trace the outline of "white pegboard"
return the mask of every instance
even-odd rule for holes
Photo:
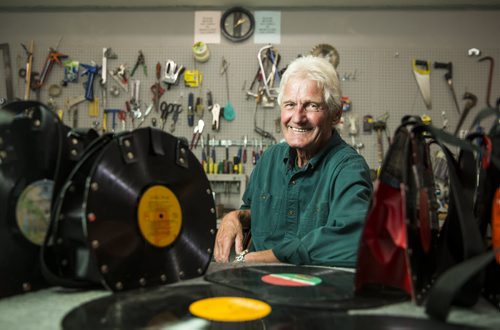
[[[387,123],[388,132],[391,136],[404,115],[430,115],[436,127],[443,124],[442,111],[447,115],[449,131],[453,131],[457,124],[459,117],[455,109],[449,88],[444,78],[445,70],[431,69],[431,88],[432,110],[426,110],[413,75],[411,62],[413,58],[426,60],[453,63],[453,81],[459,104],[463,106],[462,96],[466,90],[478,96],[478,104],[462,127],[467,128],[475,111],[485,107],[489,62],[478,62],[478,57],[469,57],[463,49],[400,49],[347,48],[339,49],[341,61],[338,69],[344,95],[349,96],[352,102],[352,109],[348,114],[357,117],[361,130],[355,141],[364,143],[361,153],[372,168],[378,167],[376,133],[364,133],[361,128],[363,115],[371,114],[375,119],[387,112],[389,116]],[[241,141],[246,134],[251,143],[262,138],[253,131],[254,98],[246,98],[246,92],[258,68],[257,53],[261,46],[250,44],[231,47],[220,45],[209,45],[211,56],[207,63],[195,63],[190,48],[179,45],[170,45],[163,47],[141,45],[137,48],[109,45],[85,47],[62,42],[59,50],[70,58],[88,64],[92,61],[102,64],[102,47],[110,47],[118,55],[118,59],[108,60],[108,68],[113,69],[124,63],[131,70],[137,59],[139,49],[143,51],[146,61],[148,77],[139,68],[131,79],[140,79],[140,94],[144,109],[153,100],[150,88],[155,83],[155,68],[157,61],[164,67],[166,60],[171,59],[189,69],[198,68],[203,74],[202,87],[194,88],[185,87],[182,81],[164,94],[161,100],[171,102],[182,100],[184,110],[179,119],[174,134],[191,139],[193,128],[187,125],[187,99],[190,92],[202,97],[206,106],[206,94],[208,90],[212,91],[214,101],[224,107],[227,101],[225,77],[220,75],[222,56],[229,62],[228,73],[230,100],[236,111],[236,119],[231,122],[221,119],[220,132],[211,131],[211,114],[206,109],[204,115],[205,124],[204,137],[208,133],[217,139]],[[264,108],[259,106],[257,114],[258,125],[270,132],[280,141],[281,135],[275,131],[274,121],[279,117],[279,108]],[[14,46],[12,50],[15,95],[21,98],[24,92],[24,82],[16,73],[24,64],[24,52],[21,47]],[[307,54],[314,44],[303,46],[276,45],[281,57],[281,68],[300,54]],[[83,82],[88,78],[80,77],[78,83],[64,87],[62,95],[54,100],[57,107],[62,107],[66,98],[84,94]],[[40,101],[48,102],[48,86],[59,83],[63,78],[63,69],[55,64],[40,94]],[[88,117],[88,102],[79,105],[78,127],[91,127],[94,121],[102,121],[102,109],[98,118]],[[41,71],[49,47],[54,45],[38,44],[33,63],[33,71]],[[108,96],[107,108],[125,109],[124,103],[131,96],[122,91],[119,97]],[[141,126],[150,125],[153,117],[159,121],[159,114],[153,112]],[[499,50],[488,49],[483,52],[494,58],[499,58]],[[95,82],[94,91],[96,98],[101,96],[99,82]],[[347,141],[351,142],[346,124],[341,133]],[[219,160],[226,154],[224,148],[217,148]],[[70,126],[74,123],[66,113],[63,120]],[[231,157],[237,153],[237,147],[233,146],[229,148]],[[116,83],[108,76],[108,88]],[[252,166],[247,162],[246,173],[250,173]],[[127,119],[127,129],[132,129],[131,121]],[[200,157],[202,153],[199,148],[193,152]],[[493,88],[492,103],[497,98]],[[108,128],[111,128],[111,118],[108,118]],[[170,118],[166,126],[167,132],[170,125]],[[117,131],[121,130],[121,125],[117,125]]]

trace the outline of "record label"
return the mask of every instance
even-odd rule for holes
[[[313,276],[303,274],[285,273],[277,273],[275,274],[268,274],[261,277],[261,280],[266,283],[279,286],[291,286],[295,287],[304,286],[316,286],[322,282],[321,278]]]
[[[256,299],[239,297],[213,297],[199,300],[192,303],[189,307],[190,313],[198,317],[213,321],[224,322],[241,322],[257,320],[265,317],[271,313],[271,306],[264,302]]]
[[[21,194],[17,202],[16,209],[16,216],[17,224],[24,237],[34,244],[41,246],[44,241],[48,227],[50,216],[52,192],[54,184],[52,180],[43,179],[33,182],[26,187]]]
[[[165,247],[173,243],[180,233],[182,224],[182,213],[179,201],[173,192],[165,186],[159,185],[154,185],[147,189],[141,197],[139,202],[138,213],[138,221],[140,230],[144,238],[151,244],[157,247]]]

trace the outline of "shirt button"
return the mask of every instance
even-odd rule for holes
[[[288,213],[289,216],[294,216],[295,215],[295,211],[291,210],[289,210]]]

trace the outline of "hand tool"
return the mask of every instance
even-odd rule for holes
[[[84,67],[86,70],[82,73],[82,77],[84,75],[88,75],[88,79],[85,85],[85,98],[91,102],[94,98],[94,92],[93,87],[95,75],[99,74],[100,66],[96,65],[95,62],[91,62],[91,64],[81,64],[80,62],[80,66]]]
[[[466,100],[465,106],[454,133],[455,136],[457,136],[464,121],[470,111],[477,103],[477,96],[469,92],[465,92],[462,99]]]
[[[193,93],[189,93],[188,96],[188,113],[187,111],[188,126],[191,127],[194,125],[194,95]]]
[[[490,61],[489,75],[488,80],[487,91],[486,100],[486,104],[491,108],[492,106],[490,100],[491,95],[492,83],[494,68],[494,60],[493,58],[489,56],[486,56],[481,58],[477,61],[482,62],[487,60]]]
[[[363,118],[363,132],[367,133],[371,133],[373,129],[373,126],[374,120],[372,115],[365,115]]]
[[[221,71],[221,75],[225,75],[226,82],[227,102],[223,109],[223,113],[224,119],[230,121],[234,120],[235,116],[235,112],[230,100],[228,73],[229,63],[224,59],[226,58],[222,57]]]
[[[208,166],[207,156],[205,150],[205,146],[203,136],[201,136],[201,140],[202,158],[202,167],[206,174],[207,173],[208,175],[209,169],[209,164]]]
[[[183,65],[179,65],[177,64],[172,60],[167,60],[165,66],[163,82],[167,85],[167,90],[168,88],[169,90],[172,85],[177,85],[179,80],[180,74],[181,76],[185,69]]]
[[[103,48],[102,66],[101,77],[101,82],[100,80],[101,85],[105,85],[107,82],[107,60],[110,59],[117,59],[118,57],[112,50],[111,48]]]
[[[202,118],[204,114],[204,109],[203,102],[201,97],[197,97],[196,101],[195,112],[198,118]]]
[[[212,93],[211,91],[207,91],[207,107],[209,111],[211,111],[213,106],[213,100]]]
[[[198,123],[194,128],[193,134],[191,142],[190,149],[192,149],[196,148],[201,135],[202,135],[204,126],[204,121],[201,119],[199,119]]]
[[[103,132],[107,132],[107,115],[110,114],[112,115],[112,122],[111,131],[114,132],[115,132],[116,126],[116,116],[120,114],[123,111],[120,109],[104,109],[104,113],[103,120],[102,128]]]
[[[136,127],[138,128],[142,125],[146,118],[150,113],[152,110],[154,106],[152,103],[147,107],[147,108],[142,117],[141,118],[139,125]]]
[[[256,105],[254,111],[254,130],[255,132],[263,137],[276,141],[275,137],[269,132],[261,128],[257,125],[257,111],[259,103],[259,98],[257,98],[256,101]]]
[[[118,113],[118,117],[122,124],[122,131],[125,131],[126,129],[126,111],[123,111],[123,110]]]
[[[1,49],[3,53],[4,71],[5,78],[6,92],[6,96],[7,100],[12,101],[14,100],[13,83],[12,76],[12,72],[11,61],[9,44],[7,43],[4,43],[0,44],[0,49]]]
[[[125,92],[129,92],[127,72],[129,72],[128,71],[125,64],[122,64],[114,70],[109,70],[109,72],[111,76]]]
[[[259,50],[257,56],[259,64],[260,69],[260,73],[264,87],[265,92],[266,96],[270,101],[274,101],[278,96],[276,88],[272,88],[276,73],[277,73],[277,68],[279,56],[277,54],[272,45],[266,45]],[[269,75],[266,75],[263,58],[264,58],[271,62],[271,69]],[[265,56],[261,55],[266,52]]]
[[[175,130],[176,124],[178,120],[179,114],[183,111],[182,104],[175,104],[174,112],[173,113],[172,118],[172,122],[170,127],[170,131],[172,134]]]
[[[80,96],[71,97],[66,99],[65,102],[64,112],[71,113],[70,111],[72,110],[72,117],[73,115],[72,125],[73,129],[78,127],[78,109],[77,105],[87,100],[84,95],[80,95]],[[63,114],[62,112],[58,114],[62,120]]]
[[[425,105],[428,110],[432,109],[431,97],[430,88],[430,73],[431,69],[430,61],[421,60],[413,59],[412,64],[414,75],[421,94],[423,98]]]
[[[246,164],[247,162],[247,148],[248,140],[247,135],[245,135],[243,141],[243,149],[242,162]]]
[[[27,56],[26,66],[25,73],[25,83],[26,81],[25,89],[24,100],[29,100],[30,96],[31,83],[32,69],[33,54],[34,48],[34,42],[32,39],[30,45],[29,51],[27,48],[24,44],[21,44],[25,51]]]
[[[151,87],[151,91],[153,94],[153,103],[155,108],[155,112],[159,112],[159,109],[160,99],[165,92],[165,90],[161,85],[159,81],[159,74],[160,74],[159,70],[161,70],[161,66],[159,62],[158,61],[156,68],[157,78],[157,82],[153,85]]]
[[[182,106],[181,104],[170,103],[170,104],[165,101],[164,100],[161,104],[160,108],[162,123],[162,130],[164,130],[164,127],[167,120],[170,114],[172,114],[172,122],[170,130],[172,133],[175,129],[175,126],[177,122],[179,114],[183,111]]]
[[[212,113],[212,130],[217,131],[219,131],[220,127],[220,113],[221,109],[219,104],[215,103],[217,104],[214,104],[211,111]]]
[[[134,76],[136,70],[139,66],[139,65],[143,67],[143,71],[145,76],[147,77],[147,67],[145,63],[145,58],[143,53],[142,50],[139,50],[139,54],[136,62],[131,72],[131,76]]]
[[[54,63],[57,63],[62,66],[61,59],[67,58],[68,56],[58,52],[57,49],[62,38],[60,38],[58,44],[55,48],[49,48],[49,53],[47,57],[44,65],[40,74],[40,77],[36,82],[34,86],[36,89],[40,89],[43,85],[45,82],[47,77],[52,69]]]
[[[447,71],[444,76],[445,80],[447,83],[452,94],[453,100],[458,114],[461,114],[460,109],[454,88],[453,83],[452,77],[453,75],[453,66],[452,62],[444,63],[439,62],[435,62],[434,64],[434,68],[437,69],[446,69]]]

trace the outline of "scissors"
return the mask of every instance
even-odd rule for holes
[[[164,101],[163,101],[160,106],[161,115],[162,123],[162,130],[164,130],[164,127],[167,120],[170,114],[172,113],[172,120],[173,120],[170,128],[170,132],[173,133],[175,130],[175,126],[178,120],[179,113],[180,114],[183,110],[182,105],[180,104],[172,103],[168,103]]]

